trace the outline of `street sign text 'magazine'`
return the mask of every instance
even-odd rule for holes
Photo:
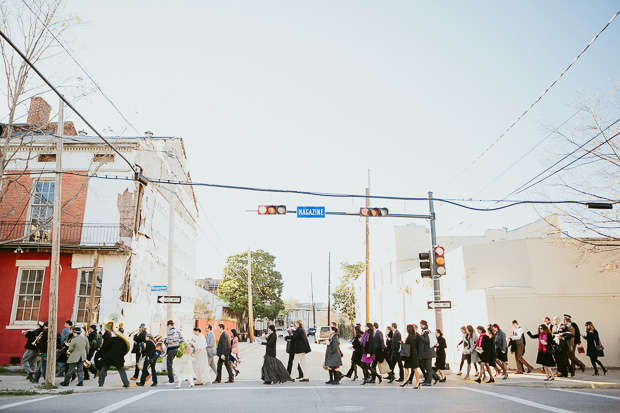
[[[297,207],[297,218],[325,218],[325,207],[307,206]]]

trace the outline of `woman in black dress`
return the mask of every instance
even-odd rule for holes
[[[351,359],[351,368],[345,376],[351,379],[351,375],[354,374],[353,381],[354,381],[358,378],[357,370],[357,366],[362,367],[362,361],[361,363],[362,353],[361,338],[363,334],[359,325],[355,325],[355,336],[352,343],[353,353]]]
[[[480,362],[480,368],[481,374],[479,378],[475,380],[479,384],[484,378],[485,370],[489,375],[489,379],[486,383],[493,383],[494,379],[489,365],[494,360],[494,356],[493,351],[494,344],[492,340],[487,334],[486,329],[482,326],[478,326],[477,329],[479,336],[475,351],[479,352]]]
[[[412,384],[413,375],[415,374],[416,383],[414,389],[419,389],[419,356],[418,352],[419,342],[419,337],[416,331],[416,327],[413,323],[406,326],[408,334],[404,344],[409,346],[409,356],[403,357],[405,373],[404,383],[400,386],[405,388],[407,384]]]
[[[281,383],[289,381],[295,381],[290,376],[286,369],[280,360],[276,358],[276,344],[277,340],[276,329],[274,325],[270,325],[268,328],[270,332],[266,342],[262,342],[261,345],[266,345],[266,350],[264,358],[264,362],[261,373],[261,377],[264,384]]]
[[[542,365],[547,377],[543,380],[548,381],[554,380],[554,376],[551,367],[555,366],[553,354],[553,335],[545,324],[541,324],[538,329],[538,333],[534,335],[529,331],[526,332],[530,338],[537,338],[539,342],[538,349],[538,354],[536,363]]]
[[[441,330],[436,328],[435,335],[437,339],[437,344],[434,348],[436,353],[435,365],[434,370],[438,372],[441,377],[440,382],[445,382],[446,378],[442,370],[446,369],[445,368],[446,354],[445,350],[447,347],[446,341]]]
[[[597,363],[602,369],[605,376],[607,371],[607,370],[598,358],[604,356],[603,346],[601,344],[598,332],[591,321],[585,323],[587,334],[582,336],[587,340],[587,355],[590,359],[594,370],[594,376],[598,376]],[[596,346],[600,346],[600,351]]]

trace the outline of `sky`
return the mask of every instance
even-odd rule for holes
[[[81,22],[60,37],[134,127],[130,127],[97,91],[75,99],[75,106],[105,135],[136,136],[136,131],[183,138],[193,181],[206,183],[362,195],[370,182],[370,194],[422,198],[430,191],[440,198],[502,199],[558,157],[558,142],[549,138],[508,171],[503,172],[549,134],[548,125],[559,126],[573,114],[576,94],[608,96],[620,79],[620,22],[618,18],[533,109],[488,151],[484,152],[532,104],[620,8],[617,2],[539,1],[502,2],[480,1],[156,1],[67,1],[62,12],[77,15]],[[326,301],[330,255],[332,284],[340,274],[340,263],[365,260],[364,221],[356,216],[303,219],[293,215],[266,217],[256,215],[257,205],[324,206],[327,211],[358,212],[364,200],[196,187],[195,191],[201,207],[196,278],[219,277],[227,256],[258,248],[273,254],[284,281],[283,297],[309,301],[311,272],[316,301]],[[521,206],[498,212],[479,213],[452,206],[436,204],[438,235],[481,235],[488,228],[516,228],[540,218],[540,210]],[[371,272],[388,273],[394,260],[394,225],[429,225],[424,219],[376,218],[370,223]],[[61,54],[41,66],[55,79],[72,76],[85,92],[93,87],[67,55]],[[428,214],[428,202],[373,200],[372,206],[387,207],[392,213]],[[520,199],[538,199],[554,189],[539,187],[520,195]],[[85,127],[74,114],[66,115],[81,129]],[[66,95],[79,93],[67,88]]]

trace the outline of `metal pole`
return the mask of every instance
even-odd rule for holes
[[[428,193],[429,203],[430,226],[431,238],[431,264],[434,295],[434,301],[441,301],[440,282],[440,278],[436,271],[435,256],[435,248],[437,244],[435,224],[435,217],[433,201],[433,193],[429,191]],[[435,319],[436,329],[441,329],[443,332],[442,313],[441,309],[437,308],[435,310]]]
[[[366,281],[366,303],[365,307],[366,311],[366,323],[370,323],[370,297],[369,293],[370,289],[370,277],[369,254],[369,218],[367,215],[365,219],[366,233],[366,252],[365,259]],[[369,194],[370,196],[369,188],[366,188],[366,198],[365,204],[366,208],[369,208]]]
[[[175,212],[175,207],[176,189],[173,184],[170,190],[169,211],[168,253],[167,280],[167,295],[172,295],[174,292],[174,254]],[[173,303],[167,303],[167,320],[173,320]]]
[[[328,319],[327,321],[329,326],[331,323],[331,252],[329,252],[328,259],[328,310]]]
[[[316,327],[316,310],[313,293],[313,276],[311,271],[311,298],[312,302],[313,318],[313,326]]]
[[[251,264],[252,266],[251,250],[252,249],[248,248],[248,325],[249,329],[250,341],[252,343],[254,342],[253,321],[253,304],[252,287],[252,283]]]
[[[60,265],[60,254],[62,191],[62,165],[63,143],[62,137],[64,133],[64,104],[61,97],[59,107],[59,117],[57,126],[56,169],[54,192],[52,235],[51,266],[50,274],[49,293],[48,328],[48,336],[47,349],[48,361],[45,377],[46,385],[55,385],[56,365],[57,310],[58,284]]]

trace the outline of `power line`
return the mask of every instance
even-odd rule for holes
[[[387,200],[428,201],[428,197],[402,197],[375,195],[365,196],[367,195],[353,194],[325,193],[319,192],[265,188],[234,186],[228,185],[193,182],[149,179],[148,177],[144,177],[149,183],[188,186],[198,186],[225,189],[229,189],[260,192],[284,193],[291,194],[336,198],[367,198]],[[544,201],[520,200],[487,200],[433,198],[434,201],[443,203],[471,210],[487,212],[496,211],[519,205],[538,204],[568,204],[587,205],[588,201],[572,200]],[[92,175],[75,172],[64,171],[60,174],[82,176],[92,178],[114,180],[135,181],[135,177],[119,176],[97,175]],[[479,208],[468,206],[460,202],[508,202],[508,204],[497,207]],[[620,200],[614,200],[610,202],[614,204],[620,203]],[[58,173],[53,170],[46,173]],[[11,173],[5,173],[5,175],[11,175]]]
[[[620,10],[614,14],[607,24],[602,28],[586,46],[547,88],[522,114],[489,146],[485,150],[466,167],[457,174],[446,186],[449,185],[457,179],[470,168],[492,148],[527,114],[547,93],[563,76],[594,42],[607,28],[615,19],[620,14]]]
[[[77,60],[64,45],[41,19],[37,13],[29,6],[25,0],[21,0],[24,4],[33,14],[39,21],[71,58],[76,64],[91,81],[100,92],[103,96],[112,106],[128,125],[140,136],[140,133],[134,126],[123,114],[101,88],[98,84],[87,71]]]
[[[87,124],[96,135],[100,138],[115,152],[126,162],[134,173],[137,172],[134,165],[133,165],[111,144],[80,114],[73,106],[47,79],[22,52],[5,34],[1,29],[0,31],[0,35],[20,56],[39,76],[60,98],[63,102]]]

